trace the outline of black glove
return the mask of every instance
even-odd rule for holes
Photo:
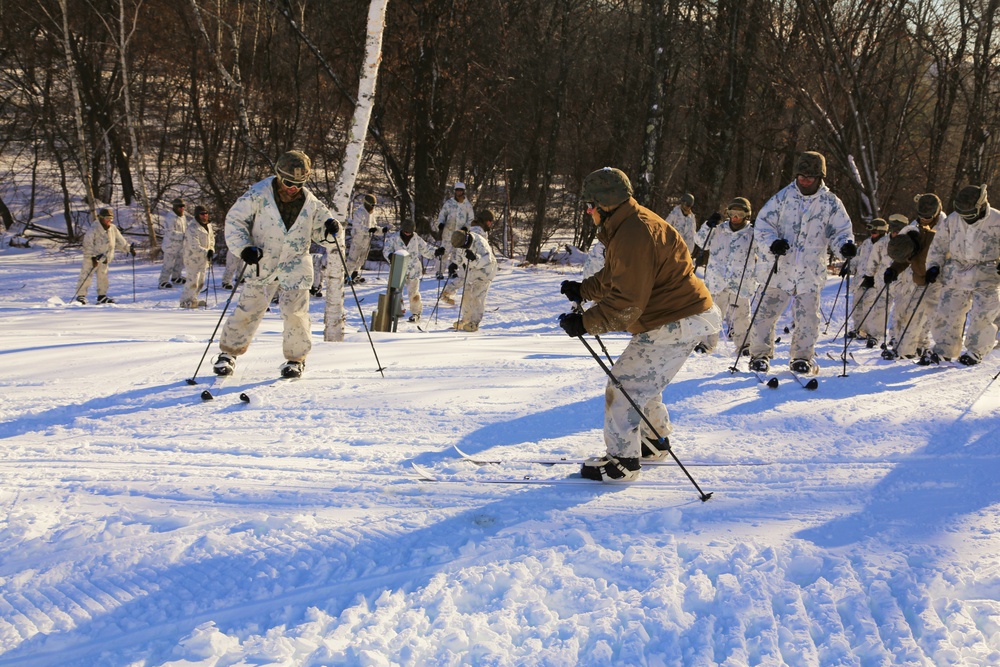
[[[370,227],[369,230],[368,230],[371,235],[374,235],[378,230],[378,228],[376,227]]]
[[[245,263],[249,265],[257,265],[263,256],[263,251],[259,248],[255,246],[248,246],[241,251],[240,256]],[[327,224],[329,224],[329,220]]]
[[[874,282],[874,277],[865,275],[862,280],[861,285],[863,289],[873,288],[875,283]]]
[[[439,231],[444,229],[445,225],[444,221],[443,223],[439,223],[438,226]]]
[[[324,226],[326,236],[337,236],[340,230],[339,224],[334,218],[330,218],[325,221]]]
[[[448,273],[450,278],[454,278],[457,277],[458,265],[453,262],[448,265]]]
[[[383,225],[382,230],[383,235],[387,235],[389,230],[389,228],[388,226],[384,226]]]
[[[857,254],[857,247],[853,242],[849,241],[842,245],[840,249],[841,254],[845,259],[855,257]]]
[[[445,253],[445,248],[443,247],[439,247],[435,250],[434,255],[437,257],[442,257]]]
[[[566,295],[571,302],[579,303],[583,302],[581,291],[581,283],[577,281],[564,280],[561,284],[560,293]]]
[[[897,273],[891,266],[885,270],[884,276],[884,280],[885,284],[889,284],[895,281],[898,277]]]
[[[850,273],[850,267],[849,262],[845,261],[842,265],[839,272],[839,277],[843,278]]]
[[[782,256],[786,254],[790,247],[790,245],[787,240],[783,239],[776,239],[770,246],[770,251],[776,256]]]
[[[938,277],[940,273],[940,267],[936,266],[932,266],[926,269],[925,279],[927,284],[932,284],[936,282]]]
[[[710,228],[714,228],[720,224],[722,218],[721,213],[715,212],[706,220],[705,224]]]
[[[475,252],[470,249],[466,249],[464,254],[467,259],[471,262],[476,261],[478,257]]]
[[[135,245],[133,242],[129,247],[129,253],[132,257],[136,257],[136,252]],[[1000,269],[998,269],[998,273],[1000,273]]]
[[[210,263],[213,260],[215,253],[214,249],[208,249],[206,253],[207,258]]]
[[[997,268],[997,274],[1000,275],[1000,263],[998,263]]]
[[[583,316],[579,313],[570,313],[559,315],[559,324],[567,334],[572,337],[581,337],[587,333],[583,323]]]

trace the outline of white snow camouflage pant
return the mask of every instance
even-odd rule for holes
[[[469,273],[464,285],[459,318],[460,322],[465,323],[479,324],[483,318],[487,294],[492,282],[493,276],[487,273],[475,271]]]
[[[741,345],[748,331],[750,320],[750,298],[745,294],[741,294],[737,301],[735,290],[724,289],[711,296],[723,315],[723,321],[729,320],[731,322],[730,329],[732,333],[731,339],[736,346]],[[719,341],[719,333],[715,333],[705,337],[702,341],[709,353],[715,350]]]
[[[790,360],[799,359],[813,360],[815,353],[815,344],[819,334],[819,291],[814,291],[792,294],[770,286],[760,301],[750,336],[750,353],[753,358],[762,357],[773,358],[776,321],[792,301],[792,323],[793,329],[790,347]]]
[[[351,244],[346,261],[347,267],[347,276],[351,276],[354,272],[358,271],[364,266],[371,244],[372,234],[366,231],[353,235]]]
[[[200,304],[200,293],[205,286],[209,260],[200,248],[185,255],[185,265],[186,279],[179,304],[181,308],[198,308]]]
[[[107,296],[109,284],[108,275],[108,262],[103,260],[99,261],[95,269],[91,257],[84,257],[78,281],[78,288],[75,295],[77,297],[87,295],[92,278],[96,273],[97,281],[97,292],[98,296]]]
[[[227,250],[226,265],[222,278],[222,282],[225,284],[233,285],[234,281],[239,269],[242,264],[242,260],[238,254]]]
[[[714,305],[709,311],[667,324],[648,332],[633,335],[629,343],[611,369],[623,388],[638,406],[642,406],[643,413],[661,437],[666,437],[673,431],[667,409],[662,400],[663,391],[680,369],[698,341],[719,331],[722,317],[718,307]],[[637,458],[641,456],[641,437],[656,437],[637,411],[609,378],[605,391],[604,437],[607,453],[614,457]]]
[[[938,305],[932,329],[934,341],[933,351],[943,358],[955,359],[961,351],[963,342],[962,329],[968,319],[964,340],[966,349],[971,356],[980,361],[995,347],[997,334],[997,319],[1000,314],[1000,289],[994,279],[980,280],[974,289],[942,286]]]
[[[182,275],[183,261],[183,251],[184,247],[183,240],[179,242],[175,241],[168,243],[164,243],[162,247],[163,255],[163,263],[159,279],[160,284],[179,281]]]
[[[246,352],[261,321],[275,293],[279,289],[278,282],[268,285],[246,284],[240,297],[238,306],[225,323],[220,339],[220,351],[239,357]],[[304,361],[312,346],[309,313],[309,293],[307,289],[279,291],[279,307],[284,324],[283,337],[283,351],[285,359],[291,361]]]
[[[907,301],[901,300],[897,302],[894,314],[894,322],[898,313],[899,329],[894,325],[893,334],[896,338],[897,343],[896,352],[901,356],[915,356],[918,349],[928,349],[930,345],[930,330],[939,301],[941,292],[941,283],[934,283],[926,286],[926,294],[924,294],[925,287],[914,284]],[[919,300],[919,309],[915,310]]]
[[[407,292],[409,300],[409,306],[410,314],[419,317],[422,315],[422,303],[420,291],[420,277],[404,279],[403,288]]]

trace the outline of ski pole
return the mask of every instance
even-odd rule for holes
[[[659,444],[668,452],[697,490],[702,502],[709,500],[713,494],[704,492],[674,453],[664,437],[660,434],[613,373],[583,336],[578,337],[609,378],[612,383],[622,394],[636,411],[657,439]]]
[[[714,227],[710,227],[709,231],[706,237],[705,245],[701,248],[701,252],[697,261],[695,264],[695,270],[700,264],[705,270],[705,274],[707,277],[707,271],[708,259],[706,255],[709,251],[711,239],[717,225]],[[705,259],[704,265],[701,263],[701,259]]]
[[[368,326],[355,289],[353,281],[348,281],[361,318],[361,320],[377,363],[377,369],[384,379],[384,368],[378,358],[376,349],[372,340]],[[335,234],[333,240],[339,257],[340,257],[345,273],[347,272],[347,266],[345,256],[340,246],[338,236]]]
[[[861,294],[847,313],[845,322],[838,330],[835,336],[830,342],[835,342],[840,336],[841,331],[844,330],[846,339],[847,328],[850,322],[850,318],[859,305],[863,302],[864,296],[870,288],[863,286]],[[850,279],[848,274],[846,282],[847,286],[847,291],[845,294],[845,309],[848,302],[849,304],[850,290]],[[860,323],[858,327],[860,329]]]
[[[888,324],[890,304],[890,300],[891,284],[887,282],[885,285],[885,311],[884,316],[883,339],[881,347],[882,350],[888,350]]]
[[[462,320],[462,313],[464,305],[464,301],[466,294],[466,289],[469,271],[469,260],[465,261],[464,271],[462,293],[459,306],[459,322],[463,321]]]
[[[608,361],[610,366],[614,366],[614,362],[608,350],[599,335],[593,333],[593,336],[600,346]],[[572,301],[572,311],[576,313],[583,314],[584,310],[581,302]]]
[[[878,292],[871,305],[856,328],[860,331],[867,318],[876,306],[883,293],[886,289],[887,285],[883,285],[883,288]],[[845,346],[845,354],[848,347],[849,347],[850,343],[846,343]],[[846,334],[845,335],[845,341],[848,341]],[[858,339],[852,339],[851,342],[852,342]]]
[[[906,334],[913,320],[928,289],[930,284],[928,282],[924,287],[903,330],[898,341],[892,350],[886,350],[882,356],[888,360],[898,358],[898,351],[901,347]]]
[[[751,231],[750,243],[748,248],[740,278],[736,295],[734,299],[727,308],[727,312],[724,319],[730,319],[730,329],[732,326],[730,317],[731,319],[732,312],[738,304],[738,300],[740,296],[749,259],[752,253],[755,239],[754,238]]]
[[[742,342],[737,349],[737,354],[733,364],[729,369],[731,374],[738,371],[738,366],[742,349],[746,344],[755,322],[771,279],[777,272],[780,255],[775,255],[775,259],[761,292],[756,306],[752,315],[751,320],[746,333]],[[758,374],[758,379],[762,382],[766,382],[761,378]],[[758,373],[754,371],[755,375]]]
[[[192,377],[186,380],[188,385],[194,385],[198,384],[196,380],[197,375],[212,343],[233,298],[239,286],[248,265],[244,263],[237,276],[222,313],[214,329],[204,352]]]
[[[132,269],[133,287],[133,303],[137,302],[136,301],[136,280],[135,263],[135,259],[134,244],[131,250]]]
[[[826,319],[823,334],[824,336],[828,332],[828,328],[834,314],[835,310],[836,301],[839,300],[839,295],[844,285],[845,280],[848,274],[845,272],[841,279],[837,292],[835,296],[834,303],[831,308],[831,313]],[[846,267],[846,261],[845,264]]]

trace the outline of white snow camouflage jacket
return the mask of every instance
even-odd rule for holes
[[[374,227],[377,233],[379,232],[377,222],[377,215],[374,210],[369,212],[361,205],[355,209],[351,219],[351,223],[352,239],[359,239],[357,238],[365,239],[370,233],[370,229]]]
[[[888,253],[888,249],[890,237],[887,232],[878,240],[873,243],[862,272],[862,276],[870,276],[874,278],[874,295],[881,291],[884,284],[884,271],[893,263]]]
[[[409,256],[406,272],[405,279],[410,280],[421,278],[422,273],[422,258],[434,259],[436,247],[423,240],[420,236],[413,234],[408,244],[404,244],[399,231],[390,233],[387,237],[382,251],[386,261],[391,261],[391,255],[400,250],[405,250]]]
[[[206,228],[197,222],[193,222],[186,227],[184,243],[184,261],[185,267],[204,267],[208,264],[207,251],[215,248],[215,231],[210,223]]]
[[[161,248],[175,247],[179,248],[183,246],[185,235],[189,222],[186,215],[178,216],[172,209],[161,216],[162,222],[162,231]]]
[[[113,258],[116,248],[126,252],[129,244],[116,225],[111,224],[106,231],[98,221],[85,235],[82,244],[84,258],[93,258],[103,254],[102,261],[109,263]]]
[[[457,202],[454,198],[450,198],[444,204],[439,214],[437,221],[439,227],[444,222],[443,232],[441,237],[446,243],[453,232],[463,228],[471,228],[474,218],[474,211],[470,201],[467,197],[462,203]]]
[[[718,225],[712,234],[709,248],[710,254],[704,282],[713,296],[727,289],[735,294],[740,288],[740,295],[748,297],[756,291],[755,271],[757,248],[751,249],[753,241],[753,226],[748,224],[735,233],[727,221]],[[704,224],[696,236],[696,243],[704,248],[711,228]]]
[[[685,216],[679,204],[677,205],[666,218],[666,222],[676,229],[687,246],[689,253],[693,253],[695,249],[697,224],[696,219],[693,213]]]
[[[605,255],[606,249],[604,245],[601,241],[595,239],[592,244],[590,249],[586,256],[583,266],[582,273],[582,280],[592,276],[602,269],[605,263]]]
[[[456,248],[454,252],[456,257],[455,262],[460,266],[460,273],[466,269],[471,276],[484,275],[491,280],[496,274],[498,264],[493,250],[489,243],[485,230],[478,226],[472,226],[469,231],[472,240],[469,248],[476,254],[477,260],[469,261],[465,256],[465,249]]]
[[[1000,260],[1000,210],[990,207],[984,218],[970,225],[954,212],[935,228],[936,233],[928,251],[926,267],[937,266],[941,268],[940,282],[946,287],[973,289],[986,285],[1000,285],[1000,277],[997,273],[997,265]]]
[[[788,293],[806,292],[820,289],[826,278],[827,248],[839,256],[841,245],[854,240],[851,221],[841,200],[823,183],[815,195],[803,196],[794,181],[767,201],[758,214],[755,230],[755,240],[763,261],[758,266],[768,273],[773,265],[774,257],[768,249],[776,239],[785,239],[790,245],[788,252],[778,260],[778,270],[769,285]],[[765,273],[757,276],[762,282],[767,278]]]
[[[333,215],[307,188],[303,190],[305,201],[297,218],[290,229],[286,230],[274,198],[273,175],[255,184],[235,202],[227,214],[225,222],[225,237],[228,248],[238,255],[248,246],[257,246],[264,252],[259,267],[249,266],[245,273],[246,282],[253,284],[268,284],[277,280],[282,289],[309,289],[313,283],[313,265],[310,255],[310,244],[315,241],[329,248],[336,246],[333,239],[326,241],[324,233],[324,222]],[[342,229],[338,236],[342,248],[343,236]]]

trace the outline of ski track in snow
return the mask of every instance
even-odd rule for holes
[[[72,292],[79,265],[37,250],[0,250],[0,279],[26,288],[0,294],[0,438],[0,665],[296,665],[485,664],[498,665],[1000,665],[1000,483],[1000,382],[986,386],[997,369],[994,356],[978,367],[923,369],[904,361],[884,362],[859,349],[842,379],[838,344],[819,338],[820,388],[811,393],[786,380],[774,391],[750,375],[728,373],[735,349],[727,342],[713,355],[692,357],[664,395],[675,427],[670,439],[681,462],[770,465],[691,466],[690,473],[714,498],[705,504],[675,466],[647,467],[640,478],[658,485],[626,487],[558,483],[576,469],[522,461],[534,457],[584,457],[599,453],[605,377],[584,347],[562,335],[554,321],[567,307],[558,286],[577,269],[501,267],[478,335],[448,331],[458,309],[441,307],[439,321],[372,335],[386,371],[382,379],[353,303],[349,303],[347,341],[321,343],[322,304],[313,301],[314,346],[302,381],[276,382],[282,322],[272,311],[231,379],[213,383],[209,352],[195,386],[186,385],[223,307],[185,313],[175,307],[179,294],[154,289],[159,266],[139,264],[137,303],[131,303],[131,265],[120,261],[110,271],[115,307],[52,306],[48,299]],[[367,317],[385,278],[357,287]],[[500,464],[478,465],[458,457],[452,446]],[[425,314],[433,307],[437,282],[424,280]],[[623,334],[603,337],[613,356],[628,342]],[[830,279],[822,308],[828,313],[838,282]],[[432,472],[438,482],[420,481],[411,464]],[[527,476],[541,484],[488,484]],[[787,363],[786,333],[775,366]]]

